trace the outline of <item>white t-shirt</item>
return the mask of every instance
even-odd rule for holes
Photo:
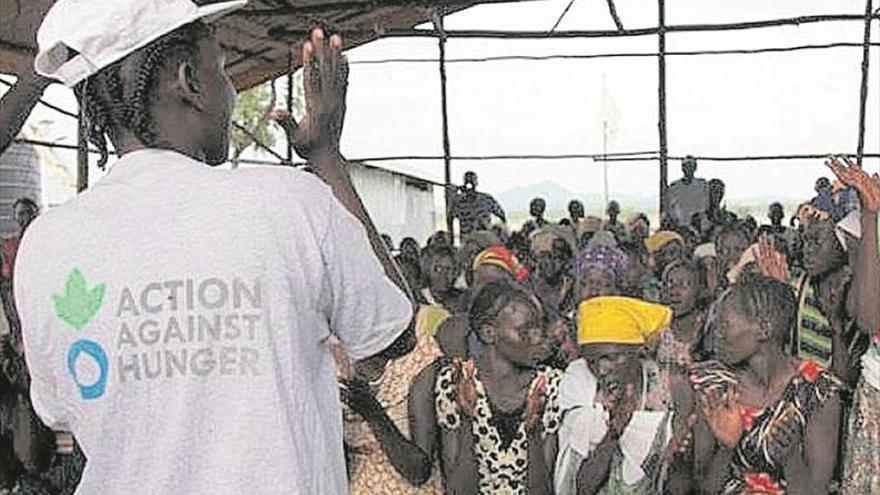
[[[281,166],[221,171],[174,152],[151,149],[125,154],[101,182],[67,204],[36,219],[25,236],[17,259],[15,292],[22,322],[26,356],[32,379],[31,395],[37,413],[49,427],[72,431],[89,459],[77,494],[341,494],[347,491],[340,403],[333,358],[325,340],[334,335],[354,360],[375,354],[390,345],[408,325],[413,311],[404,294],[386,277],[360,222],[337,201],[324,183],[309,174]]]

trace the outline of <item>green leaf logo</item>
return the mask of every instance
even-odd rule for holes
[[[98,284],[89,290],[86,280],[78,268],[74,268],[69,274],[66,281],[63,294],[53,294],[54,309],[58,318],[79,331],[98,313],[103,303],[106,288],[105,284]]]

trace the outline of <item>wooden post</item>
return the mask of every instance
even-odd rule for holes
[[[442,13],[438,13],[435,19],[435,28],[438,32],[439,50],[439,66],[441,93],[442,135],[444,159],[444,186],[446,225],[448,235],[454,239],[453,224],[453,219],[451,215],[452,205],[452,198],[450,194],[451,178],[451,152],[449,132],[447,96],[446,53],[445,47],[446,41],[445,33],[443,30],[443,17]]]
[[[289,115],[293,118],[293,86],[294,82],[293,71],[293,52],[291,51],[288,58],[287,88],[286,95],[286,109]],[[292,165],[293,161],[293,143],[289,136],[286,137],[287,143],[287,151],[286,155],[287,161],[287,166]]]
[[[863,49],[862,72],[860,92],[859,129],[857,151],[857,163],[860,168],[863,163],[866,120],[866,108],[868,92],[868,76],[870,53],[870,45],[872,14],[872,0],[866,0]]]
[[[88,149],[87,126],[82,107],[80,108],[77,118],[78,123],[77,142],[77,192],[81,192],[88,188],[89,184],[89,170]]]
[[[658,32],[658,119],[660,171],[660,222],[665,217],[668,205],[667,191],[668,185],[668,157],[667,134],[666,105],[666,73],[665,56],[666,52],[665,39],[666,30],[665,21],[665,0],[658,0],[659,27]]]

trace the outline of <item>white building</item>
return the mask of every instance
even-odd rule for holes
[[[379,232],[389,234],[397,245],[403,237],[413,237],[422,244],[436,229],[438,214],[435,210],[434,197],[434,183],[425,179],[363,163],[351,163],[349,169],[351,178]],[[0,203],[0,239],[7,238],[18,230],[12,219],[12,206],[17,197],[28,196],[40,203],[43,208],[51,208],[62,204],[76,194],[76,173],[75,152],[19,143],[14,143],[0,158],[0,189],[2,196]],[[23,137],[40,140],[41,136],[35,125],[23,131]],[[91,184],[100,180],[97,169],[93,167]]]

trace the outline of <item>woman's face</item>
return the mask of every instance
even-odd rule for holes
[[[684,250],[684,246],[679,240],[674,240],[669,242],[657,251],[655,255],[655,259],[657,271],[661,274],[663,269],[671,263],[683,258]]]
[[[738,232],[729,232],[720,238],[717,245],[717,263],[720,270],[719,274],[724,275],[738,263],[743,254],[749,246],[749,240],[742,234]]]
[[[603,393],[617,395],[623,390],[618,390],[621,386],[638,381],[640,370],[640,359],[643,355],[643,347],[636,345],[601,343],[581,345],[581,354],[590,370],[596,378]]]
[[[746,317],[733,297],[729,296],[722,301],[719,309],[717,329],[718,333],[717,352],[719,359],[726,364],[735,365],[746,361],[759,350],[761,346],[767,344],[767,340],[759,338],[761,333],[760,324]]]
[[[515,299],[502,310],[491,327],[493,331],[494,340],[491,344],[503,356],[514,365],[531,368],[548,359],[553,351],[553,334],[544,324],[543,314],[536,303],[519,299]]]
[[[846,262],[845,254],[835,234],[833,221],[828,220],[816,220],[808,223],[804,231],[803,256],[804,266],[810,276],[819,276],[829,273]]]
[[[595,297],[616,295],[620,295],[620,288],[616,279],[611,271],[593,267],[587,269],[578,282],[576,290],[577,290],[578,303]]]
[[[428,265],[426,275],[431,290],[436,293],[441,293],[449,291],[454,285],[455,281],[458,276],[458,269],[455,259],[450,256],[435,256]]]
[[[663,303],[669,305],[673,310],[676,315],[686,314],[694,308],[699,292],[699,288],[696,271],[687,265],[679,265],[666,272],[663,282],[662,291],[662,297]]]

